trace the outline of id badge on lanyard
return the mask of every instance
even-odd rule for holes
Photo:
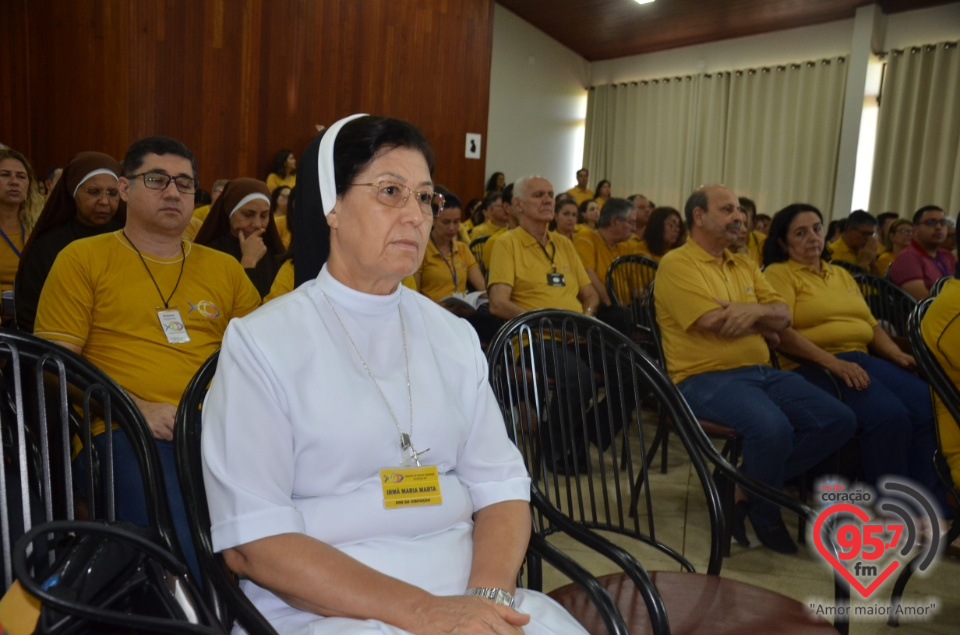
[[[163,308],[165,307],[157,307],[157,315],[164,335],[170,344],[177,344],[190,342],[190,338],[183,320],[177,306]]]

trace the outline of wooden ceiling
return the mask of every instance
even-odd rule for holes
[[[858,7],[873,4],[874,0],[657,0],[651,4],[639,5],[633,0],[497,0],[498,3],[590,61],[596,61],[646,53],[679,47],[853,18]],[[886,14],[945,4],[956,0],[876,0]]]

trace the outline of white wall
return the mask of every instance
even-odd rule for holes
[[[885,37],[883,43],[884,50],[897,49],[912,45],[960,40],[960,1],[951,4],[887,16]]]
[[[496,3],[495,7],[486,164],[486,177],[496,171],[504,172],[508,183],[530,174],[539,174],[550,180],[557,191],[565,190],[575,185],[575,174],[582,164],[588,72],[589,65],[586,60]]]

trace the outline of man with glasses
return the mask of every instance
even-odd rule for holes
[[[941,247],[947,236],[947,224],[945,215],[942,209],[933,205],[927,205],[917,210],[913,217],[913,235],[910,245],[899,254],[890,266],[889,275],[890,279],[919,301],[928,297],[932,286],[939,278],[954,274],[958,257]]]
[[[877,266],[877,258],[879,251],[879,240],[877,234],[878,223],[874,216],[863,210],[855,210],[847,218],[844,231],[839,238],[828,244],[828,248],[831,253],[831,260],[848,262],[876,275],[882,275]]]
[[[185,241],[181,237],[192,216],[197,172],[194,156],[180,141],[160,136],[138,140],[127,151],[117,188],[128,209],[124,229],[72,242],[58,255],[40,295],[34,334],[51,340],[92,362],[124,388],[143,413],[157,441],[167,491],[181,546],[193,570],[197,571],[190,534],[176,476],[172,442],[175,413],[184,388],[205,360],[218,348],[229,319],[248,314],[260,304],[260,296],[237,260],[227,254]],[[147,516],[135,453],[123,435],[113,436],[116,479],[117,518],[139,525],[147,524]],[[102,428],[94,440],[101,455],[106,449]],[[85,451],[78,462],[85,462]]]
[[[627,252],[623,248],[625,243],[633,234],[637,222],[638,210],[630,201],[620,198],[611,198],[604,204],[597,222],[597,229],[580,232],[575,238],[574,245],[594,288],[600,300],[598,311],[598,318],[610,324],[627,335],[631,335],[632,325],[629,312],[621,307],[614,307],[606,287],[607,274],[614,260]]]

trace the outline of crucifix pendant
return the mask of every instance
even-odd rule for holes
[[[401,440],[400,444],[401,452],[401,467],[421,467],[419,456],[429,451],[429,447],[421,452],[417,452],[412,444],[409,434],[405,433],[401,433]]]

